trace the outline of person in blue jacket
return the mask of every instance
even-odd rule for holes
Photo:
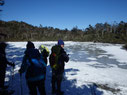
[[[25,72],[27,73],[25,75],[27,83],[30,93],[30,95],[37,95],[37,88],[38,88],[40,95],[46,95],[45,88],[44,73],[44,69],[46,66],[46,65],[42,58],[40,52],[39,54],[39,50],[35,48],[34,44],[31,42],[29,40],[26,46],[27,47],[25,53],[25,55],[24,55],[21,67],[19,71],[20,73],[21,74]]]

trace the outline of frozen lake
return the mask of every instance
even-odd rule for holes
[[[117,65],[120,68],[127,69],[127,61],[123,62],[118,61],[113,54],[109,53],[105,50],[105,48],[109,48],[110,50],[110,46],[112,50],[113,46],[115,50],[116,47],[120,49],[121,47],[122,49],[122,46],[117,44],[118,45],[110,44],[105,44],[101,43],[103,44],[99,43],[101,44],[97,43],[77,43],[77,44],[65,46],[67,47],[65,48],[67,52],[71,55],[70,56],[71,61],[86,62],[95,61],[103,64],[96,65],[92,65],[97,68],[101,68],[110,67],[112,63],[113,64]],[[110,52],[119,52],[114,50],[113,50]],[[122,56],[122,53],[125,53],[123,52],[122,51],[120,55]]]
[[[126,95],[127,91],[127,80],[126,82],[127,77],[126,72],[127,74],[127,60],[126,55],[127,57],[127,51],[126,51],[122,49],[122,45],[118,44],[99,43],[85,42],[65,42],[65,51],[69,54],[70,60],[66,65],[65,68],[65,75],[66,79],[63,83],[62,87],[65,92],[65,95],[79,95],[77,94],[84,95],[92,95],[90,91],[91,91],[91,86],[88,85],[91,85],[89,84],[96,83],[100,85],[106,85],[111,88],[115,89],[119,89],[121,90],[117,93],[114,94],[117,95]],[[20,86],[21,81],[19,76],[18,71],[19,70],[26,46],[26,42],[8,42],[9,45],[6,50],[7,54],[8,60],[11,61],[15,62],[16,66],[14,72],[14,80],[10,77],[12,74],[10,70],[10,66],[8,69],[6,81],[11,80],[8,82],[16,91],[14,95],[20,95]],[[47,67],[46,89],[47,95],[51,95],[51,83],[50,85],[51,77],[51,69],[49,65],[49,63]],[[97,87],[95,93],[96,91],[96,95],[114,95],[112,91],[104,89]],[[49,48],[50,51],[52,49],[50,48],[58,42],[34,42],[34,43],[37,49],[41,44],[42,44]],[[25,82],[25,78],[23,76],[22,81],[23,79],[22,84],[24,85],[23,90],[24,95],[28,95],[28,90]]]

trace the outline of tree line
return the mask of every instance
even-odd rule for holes
[[[94,26],[90,25],[85,29],[79,29],[77,26],[72,28],[73,29],[69,30],[67,28],[62,30],[62,29],[55,28],[51,27],[43,27],[42,25],[38,26],[34,26],[26,23],[27,22],[20,21],[22,22],[14,21],[7,21],[9,22],[3,21],[1,19],[0,24],[0,41],[29,41],[27,40],[34,41],[55,41],[59,39],[61,39],[65,41],[91,41],[96,42],[113,43],[126,43],[127,41],[127,23],[122,21],[119,23],[114,22],[113,24],[106,23],[98,23]]]

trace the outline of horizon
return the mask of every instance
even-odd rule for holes
[[[36,1],[32,0],[24,1],[26,0],[19,1],[15,0],[11,1],[10,0],[6,0],[5,3],[5,5],[0,7],[3,11],[0,14],[0,20],[7,21],[16,21],[21,22],[21,21],[25,22],[34,26],[38,26],[38,28],[41,24],[44,27],[49,27],[58,28],[62,30],[65,29],[71,30],[73,28],[77,26],[79,30],[80,29],[85,29],[90,25],[94,26],[95,24],[100,23],[104,23],[106,22],[110,24],[116,22],[118,23],[122,21],[126,22],[127,16],[127,11],[126,13],[127,7],[126,5],[127,1],[123,0],[95,0],[97,1],[91,0],[77,0],[79,1],[67,0],[62,1],[56,0],[53,1],[49,0],[40,0]]]
[[[97,23],[94,25],[93,25],[89,24],[88,27],[87,27],[83,29],[80,30],[83,30],[89,27],[89,25],[92,25],[90,26],[95,27],[96,24],[102,24],[107,23],[111,25],[114,24],[118,24],[122,21],[118,22],[114,21],[111,23],[106,22],[102,23]],[[22,21],[10,20],[11,21],[0,20],[1,21],[9,22],[14,21],[19,22],[23,22],[27,24],[31,25],[35,27],[40,27],[41,24],[37,26],[35,25],[33,25],[24,21]],[[66,28],[62,29],[58,28],[58,29],[63,30],[67,29],[67,30],[71,31],[72,29],[76,27],[76,28],[81,29],[77,26],[75,26],[70,29]],[[41,28],[47,27],[51,27],[53,26],[45,26],[41,25],[44,26]],[[55,29],[56,28],[58,27],[52,27]],[[127,22],[123,21],[123,22],[127,23]]]

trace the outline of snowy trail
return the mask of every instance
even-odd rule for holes
[[[92,92],[97,94],[95,95],[126,95],[127,91],[127,80],[126,82],[127,76],[127,61],[126,57],[127,55],[127,51],[121,49],[122,45],[104,44],[100,43],[84,42],[65,42],[65,49],[69,55],[70,56],[70,60],[65,66],[65,74],[64,76],[65,78],[62,83],[62,88],[65,93],[64,95],[92,95]],[[8,60],[11,61],[15,62],[16,66],[14,70],[14,79],[12,79],[12,74],[10,71],[10,67],[7,68],[7,74],[6,81],[10,80],[7,84],[9,83],[12,88],[16,91],[13,95],[21,95],[21,87],[20,83],[21,83],[19,74],[18,73],[24,53],[26,45],[26,42],[8,42],[9,45],[6,50]],[[46,91],[47,95],[51,95],[51,69],[49,65],[49,63],[47,67],[46,84],[45,82],[46,87]],[[43,44],[49,48],[51,51],[51,47],[57,43],[55,42],[34,42],[34,43],[37,49],[39,45]],[[28,92],[28,88],[27,88],[24,75],[23,74],[22,79],[23,95],[29,95]],[[119,92],[118,88],[119,89],[121,90]],[[96,83],[96,85],[93,84]],[[95,86],[97,85],[98,87]]]

